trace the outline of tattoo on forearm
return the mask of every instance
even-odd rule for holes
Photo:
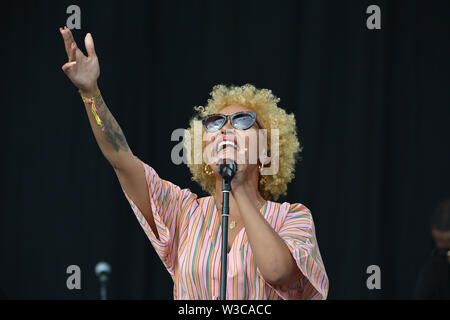
[[[107,139],[113,147],[116,152],[121,150],[126,151],[130,150],[125,137],[119,125],[107,107],[101,95],[99,95],[95,100],[100,119],[103,123],[104,127],[104,133]]]

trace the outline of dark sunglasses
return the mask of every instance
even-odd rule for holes
[[[216,114],[212,114],[205,117],[202,121],[204,127],[207,132],[214,132],[220,130],[226,123],[229,118],[230,122],[235,129],[242,130],[246,130],[252,127],[255,122],[258,124],[259,128],[262,128],[257,120],[256,113],[254,112],[238,112],[231,115]]]

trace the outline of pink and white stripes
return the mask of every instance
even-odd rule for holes
[[[143,215],[126,192],[122,189],[143,229],[174,281],[174,299],[220,299],[221,234],[220,217],[213,196],[199,198],[188,189],[182,189],[168,181],[161,179],[151,167],[141,161],[145,171],[152,211],[159,235],[158,240]],[[279,203],[267,201],[265,206],[261,209],[261,213],[285,242],[292,254],[303,276],[300,280],[285,288],[273,287],[264,280],[255,262],[244,228],[237,235],[228,256],[227,277],[227,299],[255,299],[259,300],[274,299],[326,299],[328,291],[328,280],[316,239],[314,225],[310,211],[302,204]]]

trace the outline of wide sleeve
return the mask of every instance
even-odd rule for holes
[[[185,224],[197,196],[188,189],[182,189],[176,185],[166,180],[161,179],[152,167],[139,160],[144,168],[150,202],[154,220],[159,234],[159,240],[155,235],[143,214],[123,188],[122,189],[137,219],[166,268],[173,279],[174,275],[177,253],[177,242],[179,230]]]
[[[291,204],[285,219],[278,233],[284,241],[289,249],[302,275],[300,279],[287,287],[276,286],[274,289],[280,297],[287,300],[296,299],[326,299],[328,292],[329,281],[324,267],[316,238],[314,224],[310,210],[305,206],[301,204]]]

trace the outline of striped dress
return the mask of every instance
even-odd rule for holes
[[[143,215],[127,193],[122,189],[130,205],[140,224],[173,280],[174,284],[173,293],[175,299],[220,299],[220,274],[222,237],[220,215],[215,205],[215,200],[213,196],[199,198],[188,189],[181,189],[176,185],[159,177],[153,168],[141,161],[144,168],[154,220],[159,232],[159,239],[157,239]],[[303,276],[288,287],[273,286],[265,281],[256,264],[244,227],[235,238],[227,259],[227,300],[237,299],[241,300],[248,299],[264,300],[269,299],[325,299],[328,292],[328,280],[316,239],[314,225],[310,211],[302,204],[279,203],[267,201],[260,212],[285,242]]]

